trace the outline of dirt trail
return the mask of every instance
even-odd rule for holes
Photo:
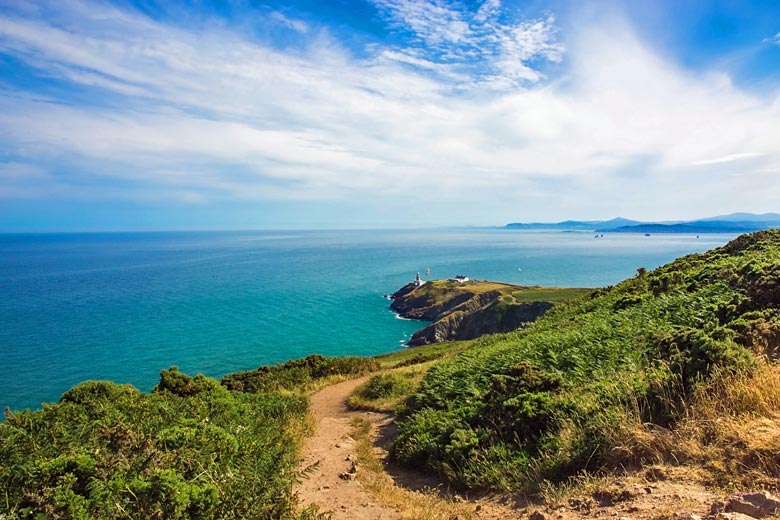
[[[296,488],[302,508],[314,503],[319,506],[319,511],[331,513],[333,520],[399,520],[418,516],[383,503],[361,484],[359,473],[351,470],[357,458],[355,440],[350,437],[352,417],[359,416],[371,422],[376,455],[384,461],[386,454],[384,447],[394,433],[394,425],[390,414],[349,410],[345,401],[356,387],[367,380],[369,376],[328,386],[311,396],[311,407],[316,423],[316,431],[304,443],[302,469],[316,463],[316,467]],[[467,499],[459,499],[467,513],[453,516],[464,520],[528,519],[534,511],[541,511],[545,520],[577,520],[592,518],[631,520],[672,518],[672,513],[678,513],[678,517],[687,518],[682,512],[706,516],[712,503],[724,496],[693,481],[683,468],[667,470],[669,474],[659,475],[651,469],[613,478],[601,484],[598,491],[592,494],[563,500],[556,505],[530,504],[520,497],[507,495]],[[397,487],[417,494],[418,500],[435,488],[436,483],[429,478],[388,465],[384,465]]]
[[[352,412],[347,409],[346,399],[356,387],[368,378],[364,377],[329,386],[311,396],[311,409],[316,422],[316,432],[304,442],[302,468],[318,462],[316,469],[303,480],[297,489],[301,505],[317,504],[322,512],[332,512],[333,520],[347,519],[364,520],[394,520],[402,518],[400,511],[380,503],[362,485],[358,479],[339,477],[350,475],[353,462],[357,457],[354,440],[349,436],[351,429],[350,422],[351,416],[358,415],[370,421],[376,430],[391,421],[390,415],[370,412]]]

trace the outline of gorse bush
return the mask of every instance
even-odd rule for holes
[[[542,480],[561,480],[583,470],[596,470],[608,463],[617,464],[615,431],[619,431],[629,422],[675,425],[685,415],[686,405],[699,387],[707,384],[712,372],[750,373],[760,355],[776,356],[780,348],[780,231],[766,231],[743,236],[725,246],[703,254],[688,255],[651,272],[640,270],[634,278],[552,310],[532,327],[515,333],[479,338],[469,350],[432,368],[401,414],[398,436],[391,453],[402,462],[426,468],[460,487],[533,490]]]
[[[319,355],[311,355],[305,358],[293,360],[284,363],[271,366],[262,366],[255,370],[229,374],[222,379],[221,383],[228,389],[246,392],[264,392],[282,389],[295,389],[304,387],[314,381],[331,376],[341,375],[355,377],[380,369],[380,363],[373,358],[351,356],[337,357],[326,357]]]
[[[217,382],[203,376],[189,377],[173,369],[161,373],[160,382],[151,394],[142,394],[131,386],[95,381],[83,383],[66,392],[58,404],[46,405],[42,411],[7,412],[5,422],[0,423],[0,489],[4,491],[0,504],[3,518],[157,518],[161,519],[228,518],[284,519],[296,517],[292,488],[297,462],[297,440],[303,430],[307,404],[305,397],[291,394],[231,392]]]
[[[375,400],[398,396],[408,392],[413,389],[413,383],[409,378],[405,378],[401,375],[394,373],[374,375],[356,391],[356,395],[365,400]]]

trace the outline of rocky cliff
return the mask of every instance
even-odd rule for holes
[[[549,310],[554,304],[548,301],[528,301],[527,293],[542,289],[537,287],[527,287],[483,281],[471,281],[463,284],[444,280],[429,281],[418,288],[412,282],[391,295],[392,303],[390,308],[405,318],[424,320],[432,323],[416,332],[408,343],[410,347],[446,341],[472,339],[487,334],[514,331],[532,322]]]

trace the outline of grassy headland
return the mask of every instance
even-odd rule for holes
[[[408,345],[417,346],[446,341],[474,339],[486,334],[514,331],[534,321],[555,305],[589,293],[592,289],[576,288],[546,288],[537,286],[527,287],[488,281],[472,280],[462,283],[450,280],[432,280],[419,286],[408,284],[392,295],[393,302],[391,308],[405,318],[426,320],[432,323],[414,333]]]

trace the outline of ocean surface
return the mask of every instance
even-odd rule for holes
[[[703,251],[726,243],[734,235],[657,235],[609,234],[595,239],[593,233],[521,231],[477,228],[401,231],[291,231],[0,235],[0,406],[40,408],[42,402],[56,401],[69,387],[91,378],[131,383],[148,392],[158,380],[160,370],[175,365],[185,373],[215,376],[316,353],[327,355],[371,355],[399,349],[421,323],[396,318],[384,297],[430,268],[430,279],[460,275],[527,285],[601,287],[634,275],[638,266],[653,268],[684,254]]]

